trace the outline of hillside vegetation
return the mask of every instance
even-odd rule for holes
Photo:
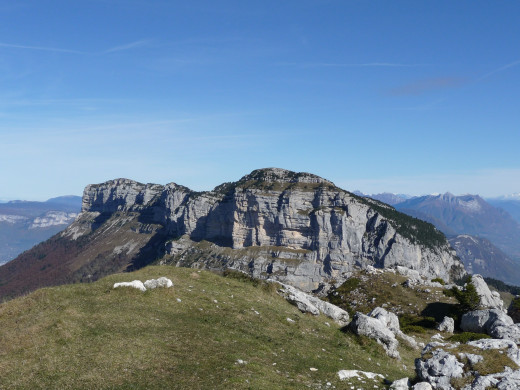
[[[402,347],[403,361],[397,361],[386,356],[381,346],[372,341],[344,332],[327,317],[304,314],[277,295],[272,284],[241,278],[220,276],[209,272],[166,266],[153,266],[133,273],[115,274],[94,283],[70,285],[41,289],[29,295],[0,304],[0,388],[121,389],[161,388],[184,389],[274,389],[328,388],[349,389],[353,383],[340,381],[336,372],[345,369],[356,369],[380,373],[393,380],[406,376],[413,377],[413,359],[418,352]],[[173,280],[174,288],[143,291],[130,288],[112,289],[113,282],[150,279],[165,276]],[[357,378],[356,388],[384,388],[383,380],[362,382]]]

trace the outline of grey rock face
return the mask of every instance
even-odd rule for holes
[[[496,349],[502,350],[506,348],[508,357],[515,363],[520,366],[520,352],[517,346],[516,342],[510,340],[488,339],[482,339],[469,342],[468,345],[476,347],[483,350]]]
[[[487,309],[485,310],[477,310],[466,313],[462,316],[461,323],[461,330],[468,332],[484,333],[491,334],[492,329],[497,326],[506,326],[513,325],[512,319],[499,309]]]
[[[491,291],[481,275],[476,274],[472,276],[471,280],[476,289],[476,291],[480,298],[480,304],[481,308],[486,309],[493,309],[504,310],[503,306],[503,302],[500,297],[499,293],[495,291]]]
[[[441,349],[434,349],[431,357],[425,360],[421,358],[416,359],[415,364],[416,368],[416,372],[420,379],[429,383],[436,389],[450,390],[453,388],[450,384],[451,379],[454,378],[462,377],[463,373],[463,364],[459,362],[455,356]]]
[[[398,342],[394,334],[383,322],[376,318],[371,317],[358,312],[355,315],[349,326],[352,331],[356,334],[366,336],[375,340],[383,346],[387,354],[391,357],[401,359],[398,350],[397,352]]]
[[[341,326],[344,326],[348,324],[350,319],[348,313],[344,310],[334,305],[324,301],[309,294],[303,292],[290,285],[282,284],[275,281],[271,281],[280,284],[281,287],[278,291],[291,303],[297,306],[300,311],[310,313],[314,315],[322,313],[336,322]]]
[[[520,345],[520,324],[514,324],[512,325],[496,325],[492,328],[490,333],[492,337],[500,339],[511,340]]]
[[[454,319],[450,317],[444,317],[443,321],[438,325],[437,330],[445,332],[452,333],[454,332]]]
[[[196,193],[174,183],[164,186],[153,184],[142,184],[126,179],[119,179],[86,187],[83,198],[83,217],[97,221],[104,215],[113,213],[140,213],[140,219],[164,226],[162,233],[165,237],[168,262],[186,266],[217,268],[233,267],[260,278],[273,278],[296,286],[306,291],[312,291],[331,281],[342,282],[355,266],[385,268],[403,266],[428,279],[439,277],[449,281],[466,273],[445,239],[434,227],[398,213],[391,207],[371,199],[361,198],[336,187],[329,181],[308,173],[298,173],[274,168],[254,171],[237,182],[222,184],[210,192]],[[77,239],[89,229],[78,230],[79,223],[67,235]],[[414,232],[427,229],[426,239],[418,239]],[[204,249],[199,243],[209,243]]]
[[[403,378],[393,382],[390,387],[390,390],[408,390],[409,388],[410,381],[409,378]]]
[[[418,344],[414,338],[403,333],[400,329],[399,320],[397,316],[393,313],[386,310],[380,307],[376,307],[367,315],[378,320],[394,334],[394,336],[399,338],[405,341],[414,348],[418,348]]]
[[[496,388],[500,390],[516,390],[520,388],[520,370],[513,371],[510,367],[506,367],[505,371],[501,373],[487,375],[476,378],[474,382],[464,387],[463,390],[484,390],[490,388]]]
[[[415,384],[412,389],[415,390],[432,390],[432,386],[427,382],[420,382],[416,384]]]

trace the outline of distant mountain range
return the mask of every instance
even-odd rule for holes
[[[513,194],[515,195],[506,196],[498,198],[494,198],[486,199],[488,203],[498,208],[500,208],[506,211],[520,224],[520,194]]]
[[[368,195],[364,194],[359,191],[354,191],[353,193],[359,196],[368,197],[373,199],[378,200],[384,203],[394,206],[407,200],[413,197],[412,196],[404,194],[383,193]]]
[[[5,203],[0,203],[0,265],[11,260],[24,251],[31,248],[38,243],[47,239],[62,230],[67,226],[74,221],[81,209],[81,197],[77,196],[65,196],[61,197],[53,198],[45,202],[25,201],[16,200]]]
[[[477,195],[468,195],[456,196],[446,192],[446,194],[415,197],[400,203],[395,206],[398,210],[432,223],[440,230],[449,236],[467,234],[487,239],[512,258],[520,260],[520,224],[513,219],[511,215],[504,210],[493,206]]]
[[[447,235],[451,244],[469,271],[505,281],[512,284],[520,285],[520,193],[486,200],[477,195],[468,195],[456,196],[449,193],[412,197],[407,195],[386,193],[367,195],[357,192],[358,195],[372,198],[392,205],[398,210],[414,217],[430,222]]]

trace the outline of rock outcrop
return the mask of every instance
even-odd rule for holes
[[[438,325],[437,330],[444,332],[451,333],[455,332],[454,331],[455,325],[454,319],[450,317],[444,317],[443,321]]]
[[[476,291],[480,298],[480,307],[484,309],[497,309],[503,311],[503,302],[498,292],[494,291],[491,291],[481,275],[476,274],[471,276],[471,281],[475,287]]]
[[[169,288],[174,286],[171,280],[165,277],[161,277],[157,279],[146,280],[144,283],[139,280],[135,280],[131,282],[119,282],[114,284],[112,288],[127,287],[131,287],[137,289],[144,292],[148,289],[165,288]]]
[[[373,339],[383,346],[388,356],[395,358],[400,359],[400,355],[397,349],[398,345],[398,342],[393,332],[380,321],[377,319],[361,313],[357,312],[349,326],[349,327],[355,334],[365,336]]]
[[[215,255],[221,263],[248,272],[256,277],[273,277],[308,291],[318,288],[324,281],[334,279],[339,282],[355,266],[374,266],[380,268],[404,266],[428,278],[440,277],[449,280],[464,273],[463,269],[441,233],[432,226],[398,213],[391,207],[373,200],[360,198],[336,187],[332,182],[308,173],[298,173],[275,168],[254,171],[237,182],[223,184],[209,192],[195,193],[184,187],[172,183],[165,186],[138,183],[123,179],[119,179],[98,185],[90,185],[84,190],[83,213],[144,212],[152,221],[163,225],[166,236],[184,238],[168,244],[167,251],[171,257],[169,261],[184,265],[219,267],[213,262],[192,256],[194,244],[203,241],[212,243],[214,247],[205,248],[207,253]]]
[[[430,280],[437,277],[449,281],[465,275],[465,270],[444,236],[432,225],[398,212],[393,207],[368,198],[361,198],[337,187],[331,182],[315,175],[274,168],[256,170],[234,183],[225,183],[208,192],[196,192],[174,183],[163,185],[138,183],[127,179],[118,179],[86,187],[83,195],[82,212],[75,222],[60,235],[60,243],[75,250],[53,255],[52,271],[54,276],[60,266],[61,282],[94,280],[110,273],[139,268],[156,261],[181,266],[215,269],[236,268],[258,278],[272,278],[310,292],[344,281],[355,267],[393,268],[403,266]],[[5,275],[10,283],[23,284],[28,261],[12,268],[17,275]],[[37,263],[31,272],[42,267]],[[40,273],[37,280],[45,280]]]
[[[404,334],[400,329],[398,317],[393,313],[387,311],[380,307],[376,307],[367,315],[357,312],[349,326],[350,330],[356,334],[365,336],[374,339],[383,346],[387,354],[391,357],[399,359],[400,355],[397,349],[399,343],[396,337],[405,341],[415,349],[419,346],[413,337]]]
[[[488,309],[484,310],[477,310],[466,313],[462,316],[460,328],[464,331],[470,332],[485,333],[497,339],[502,339],[511,340],[516,343],[520,344],[520,324],[515,324],[511,317],[510,317],[502,311],[497,309]]]
[[[349,323],[350,319],[348,312],[328,302],[326,302],[309,294],[303,292],[292,286],[273,281],[270,281],[280,285],[278,292],[291,303],[297,306],[300,311],[310,313],[314,315],[318,315],[321,313],[332,319],[341,326],[345,326]]]
[[[420,379],[429,383],[436,389],[451,390],[452,388],[450,381],[454,378],[459,378],[463,376],[464,372],[463,368],[464,366],[454,355],[449,353],[442,349],[435,349],[429,344],[424,349],[422,354],[423,358],[427,354],[431,355],[427,358],[416,359],[415,365],[417,374]]]

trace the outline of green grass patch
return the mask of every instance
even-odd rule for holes
[[[112,275],[93,283],[47,288],[0,305],[0,388],[15,389],[267,389],[326,388],[327,381],[338,389],[350,388],[338,379],[337,372],[343,369],[354,369],[381,373],[391,380],[413,375],[413,357],[405,351],[402,365],[386,356],[381,346],[371,340],[360,340],[353,335],[341,331],[338,325],[326,317],[303,314],[277,294],[274,289],[236,274],[228,274],[226,278],[209,272],[168,266],[153,266],[131,273]],[[174,287],[143,292],[130,288],[112,289],[113,282],[143,280],[165,276],[173,281]],[[247,363],[238,365],[238,358]]]
[[[468,342],[483,339],[487,339],[491,338],[489,335],[481,333],[466,332],[462,332],[462,333],[455,334],[447,339],[449,340],[447,341],[454,342],[458,342],[464,344]]]
[[[411,314],[404,314],[399,317],[400,329],[405,333],[425,333],[427,329],[435,329],[436,325],[435,318],[431,317],[420,316]]]

